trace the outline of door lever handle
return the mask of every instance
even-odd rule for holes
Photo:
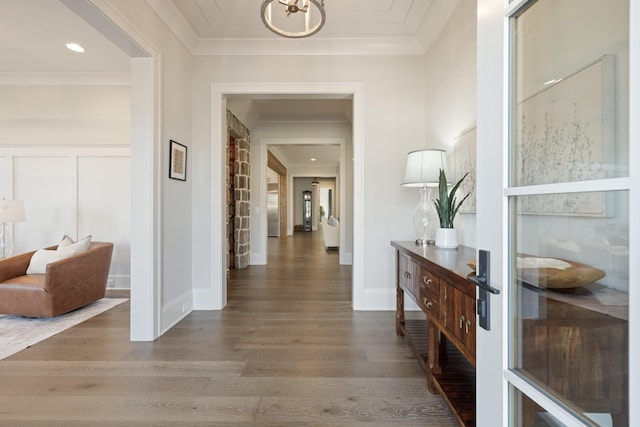
[[[493,294],[500,294],[500,290],[492,287],[491,286],[487,284],[486,277],[478,276],[468,276],[467,279],[469,282],[473,283],[480,288]]]
[[[479,287],[477,303],[477,313],[479,316],[479,325],[486,330],[490,330],[490,294],[499,295],[501,291],[489,285],[490,281],[490,255],[489,251],[483,250],[479,250],[479,256],[477,274],[468,276],[467,280]]]

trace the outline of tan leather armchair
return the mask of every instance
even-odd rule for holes
[[[10,314],[31,317],[54,317],[81,307],[104,297],[114,244],[107,242],[93,242],[88,250],[83,252],[47,265],[45,274],[26,274],[27,270],[34,251],[0,260],[0,314]],[[56,249],[55,245],[47,249]]]

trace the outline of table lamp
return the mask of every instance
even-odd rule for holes
[[[438,187],[439,181],[439,170],[446,170],[446,154],[445,150],[437,149],[425,149],[408,152],[404,179],[401,185],[404,187],[415,187],[420,188],[420,200],[414,211],[413,218],[413,225],[416,236],[416,245],[422,246],[434,243],[436,230],[439,228],[439,222],[431,196],[432,187]]]
[[[2,228],[0,228],[0,259],[1,259],[11,256],[13,251],[13,240],[12,236],[8,236],[8,231],[7,224],[25,221],[25,213],[23,201],[2,199],[0,202],[0,224],[2,224]]]

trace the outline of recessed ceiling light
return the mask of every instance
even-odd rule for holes
[[[315,162],[316,160],[316,158],[311,158],[310,161]]]
[[[85,51],[85,49],[83,47],[78,44],[74,43],[67,43],[66,46],[69,50],[79,53],[84,53]]]

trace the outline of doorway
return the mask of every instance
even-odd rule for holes
[[[288,224],[287,209],[287,169],[270,151],[268,152],[267,167],[272,172],[274,183],[277,179],[276,190],[276,203],[275,212],[278,218],[277,227],[273,232],[268,231],[268,236],[276,235],[279,237],[286,237],[287,235]],[[268,185],[272,184],[271,180],[268,179],[267,184]],[[270,209],[268,205],[266,209]]]
[[[227,152],[227,163],[226,167],[227,173],[227,193],[226,197],[227,203],[227,246],[228,250],[227,259],[227,268],[231,269],[235,268],[235,245],[236,247],[235,230],[236,204],[234,179],[235,175],[235,167],[236,157],[235,153],[236,149],[236,140],[233,135],[229,135],[229,138]]]
[[[348,256],[352,266],[352,293],[353,308],[357,310],[366,308],[365,301],[363,262],[363,202],[361,198],[363,191],[363,182],[362,178],[364,133],[363,112],[363,83],[321,83],[247,84],[213,84],[211,93],[212,141],[211,159],[212,171],[222,167],[223,145],[219,142],[226,141],[226,128],[225,117],[227,97],[238,95],[272,96],[276,95],[299,96],[334,96],[338,100],[348,96],[352,101],[353,114],[351,138],[352,146],[349,153],[340,153],[345,158],[353,159],[349,162],[340,162],[340,176],[347,177],[342,185],[349,188],[353,195],[353,201],[343,213],[341,232],[348,236],[350,253],[345,255],[341,252],[340,256]],[[211,270],[213,274],[211,280],[212,301],[215,309],[222,309],[227,303],[227,286],[226,269],[221,268],[226,252],[225,243],[212,239],[210,243],[212,256]],[[220,209],[216,209],[213,204],[210,218],[212,236],[221,234],[224,218]],[[263,206],[252,206],[252,216],[258,211],[260,226],[266,228],[266,185],[262,188],[253,185],[254,192],[258,187],[265,202]],[[252,164],[267,168],[267,144],[260,142],[258,150],[252,151],[255,160]],[[224,191],[218,175],[212,173],[211,180],[212,196],[213,200],[223,199]],[[252,171],[252,176],[262,176],[260,171]],[[266,241],[263,247],[258,248],[266,253]],[[217,274],[223,270],[225,274]]]

